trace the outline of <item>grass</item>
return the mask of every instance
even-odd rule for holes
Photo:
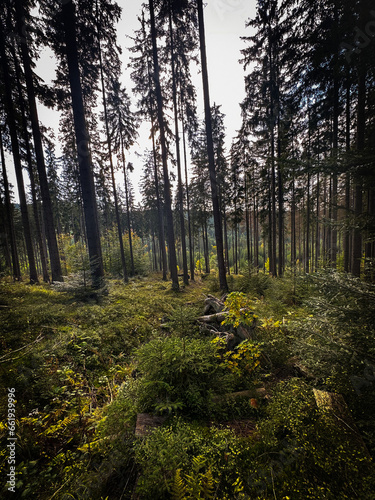
[[[343,393],[350,407],[370,452],[374,452],[375,430],[372,363],[358,354],[355,362],[343,364],[365,334],[366,345],[371,345],[373,333],[367,309],[363,326],[356,309],[362,302],[350,302],[359,329],[343,327],[335,311],[347,292],[325,292],[335,297],[334,309],[327,306],[319,312],[316,290],[321,290],[305,278],[276,280],[267,276],[231,276],[231,290],[246,293],[258,318],[253,338],[262,345],[261,366],[250,376],[233,375],[214,355],[210,336],[200,334],[195,318],[202,313],[205,295],[216,289],[217,281],[214,275],[175,292],[157,275],[131,280],[126,286],[120,281],[108,280],[106,288],[98,294],[69,282],[59,286],[0,282],[1,348],[0,368],[1,394],[0,409],[3,420],[0,429],[2,443],[1,474],[8,472],[6,449],[7,428],[5,424],[7,387],[15,387],[17,402],[17,498],[63,499],[116,498],[178,498],[183,488],[186,498],[209,498],[214,490],[218,499],[283,498],[350,498],[348,491],[356,490],[360,498],[372,498],[369,492],[375,489],[366,468],[366,459],[353,455],[320,417],[312,397],[312,386]],[[142,407],[163,413],[167,420],[159,432],[140,441],[134,436],[135,415]],[[266,386],[267,398],[221,398],[220,393],[256,388],[260,385]],[[164,450],[177,450],[185,441],[191,443],[181,455],[166,457]],[[332,327],[322,349],[318,349],[328,317]],[[296,358],[312,376],[307,378],[293,366]],[[155,487],[147,477],[164,477],[164,484]],[[342,465],[347,477],[342,483],[335,478]],[[362,287],[360,297],[373,296]],[[330,452],[340,445],[335,456]]]

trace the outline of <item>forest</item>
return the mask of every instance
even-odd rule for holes
[[[127,15],[127,3],[120,0],[2,0],[0,12],[0,392],[0,494],[1,498],[172,500],[204,499],[231,500],[375,500],[375,16],[373,0],[255,0],[255,16],[244,20],[243,48],[237,57],[245,92],[239,105],[242,122],[234,137],[228,137],[223,106],[211,99],[204,0],[151,0],[139,5],[136,30],[124,33],[117,26]],[[51,82],[46,83],[38,72],[38,62],[46,49],[51,56]],[[40,121],[41,107],[55,111],[59,125]],[[122,39],[128,36],[128,65],[123,63]],[[139,186],[134,185],[135,170],[143,169]],[[128,161],[133,146],[137,146],[137,162]],[[124,74],[130,77],[132,86],[124,85]]]

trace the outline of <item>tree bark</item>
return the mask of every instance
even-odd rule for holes
[[[183,140],[184,161],[185,181],[186,197],[187,209],[188,227],[189,249],[189,254],[190,272],[191,280],[194,281],[194,243],[192,237],[191,223],[190,204],[190,197],[188,179],[187,159],[186,148],[186,143],[185,134],[184,123],[182,124]]]
[[[15,112],[12,99],[12,86],[10,78],[9,64],[7,59],[5,47],[5,42],[2,23],[0,21],[0,54],[3,73],[4,91],[4,104],[7,116],[7,120],[9,128],[13,156],[16,175],[18,188],[22,220],[27,254],[29,265],[30,283],[38,283],[38,277],[36,267],[35,257],[32,242],[30,223],[28,214],[26,197],[25,193],[21,161],[17,131]]]
[[[185,285],[189,285],[188,273],[188,269],[186,247],[185,220],[184,219],[183,193],[182,184],[181,166],[180,147],[179,129],[178,120],[177,93],[175,62],[175,58],[173,34],[171,9],[170,0],[169,1],[169,29],[171,52],[172,87],[172,92],[174,113],[175,131],[176,154],[178,181],[178,200],[180,221],[181,243],[183,266],[183,280]]]
[[[77,49],[75,18],[75,8],[71,0],[62,5],[66,50],[68,66],[74,122],[81,188],[84,210],[92,282],[94,288],[98,288],[102,285],[104,273],[99,230],[96,198],[91,157],[89,149],[89,137],[85,117]]]
[[[360,166],[362,159],[361,157],[365,147],[365,134],[366,118],[365,114],[366,98],[366,70],[364,58],[361,52],[358,57],[358,87],[357,110],[357,142],[356,146],[359,164]],[[362,205],[363,201],[362,196],[362,180],[359,172],[358,171],[355,181],[355,201],[354,212],[356,220],[356,224],[353,234],[352,259],[352,275],[359,277],[361,273],[362,245],[362,233],[359,224],[362,213]],[[360,21],[364,26],[364,16],[365,18],[364,6],[361,6]]]
[[[214,224],[217,253],[220,289],[225,292],[228,290],[226,278],[226,274],[224,256],[222,228],[217,185],[217,180],[214,159],[211,116],[209,93],[206,52],[203,10],[203,4],[202,0],[198,0],[198,15],[201,59],[204,100],[205,116],[207,143],[207,149],[209,165],[211,192],[213,208]]]
[[[134,276],[135,274],[134,256],[133,251],[132,233],[131,224],[130,201],[128,182],[126,171],[125,162],[125,156],[123,140],[122,135],[121,138],[122,159],[123,165],[124,182],[125,192],[126,203],[127,219],[128,230],[129,244],[130,253],[131,267],[131,275]]]
[[[111,141],[110,136],[108,118],[106,98],[105,91],[103,67],[99,28],[98,29],[98,42],[99,54],[100,74],[102,90],[102,95],[104,112],[104,116],[106,135],[106,140],[107,144],[110,167],[112,186],[112,190],[114,199],[116,223],[120,249],[120,253],[123,275],[124,282],[128,283],[128,275],[125,256],[120,216],[120,213],[116,188],[112,155]],[[97,11],[97,16],[98,15],[98,8]]]
[[[158,55],[156,39],[157,40],[155,23],[154,6],[153,0],[149,0],[150,17],[151,25],[151,31],[153,51],[154,77],[155,89],[157,100],[157,110],[160,134],[163,167],[165,212],[167,223],[167,228],[169,252],[169,256],[170,270],[172,282],[172,288],[177,291],[179,288],[175,243],[175,239],[173,223],[173,217],[171,205],[171,195],[167,161],[167,151],[165,138],[163,108],[163,101],[160,84]]]
[[[39,218],[38,202],[36,194],[36,185],[32,158],[26,114],[25,104],[21,82],[21,75],[19,66],[14,48],[12,47],[12,53],[16,75],[16,82],[18,93],[18,98],[20,109],[20,115],[22,126],[23,136],[25,144],[26,154],[32,198],[32,203],[37,241],[39,249],[40,261],[42,269],[43,281],[47,283],[49,282],[49,278],[47,260],[47,253],[45,245],[45,238],[43,242],[43,239],[40,216]]]
[[[11,202],[9,188],[8,178],[6,168],[4,150],[3,146],[2,133],[0,129],[0,150],[2,166],[3,182],[4,189],[5,207],[6,217],[8,225],[10,245],[11,249],[12,262],[13,276],[14,280],[19,281],[21,280],[21,272],[16,241],[14,223],[13,219]]]
[[[350,74],[350,70],[347,71],[346,90],[346,150],[347,154],[349,153],[351,148],[350,141],[351,112],[351,93]],[[351,181],[349,172],[347,172],[345,178],[345,209],[346,225],[348,225],[350,213]],[[344,271],[349,273],[350,269],[350,231],[346,226],[344,236]]]
[[[35,149],[35,154],[42,200],[43,214],[46,229],[46,233],[51,267],[52,281],[63,281],[59,251],[53,217],[53,212],[46,171],[42,141],[37,110],[31,65],[31,61],[27,44],[27,37],[23,36],[25,13],[23,6],[22,0],[16,0],[17,29],[22,41],[20,45],[25,75],[31,123]]]

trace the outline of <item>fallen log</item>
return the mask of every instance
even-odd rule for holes
[[[223,302],[215,297],[211,295],[208,295],[205,300],[205,304],[204,315],[207,315],[212,309],[215,313],[219,313],[223,311],[225,306]]]
[[[226,400],[241,398],[255,399],[258,398],[268,398],[270,397],[265,387],[254,388],[249,390],[245,390],[226,394],[218,396],[214,396],[213,399],[214,402],[220,402]]]
[[[155,416],[145,413],[141,413],[137,415],[135,431],[135,437],[143,437],[147,435],[158,427],[162,425],[166,419],[166,417],[159,416]]]
[[[205,315],[198,318],[198,321],[205,323],[220,323],[225,319],[228,314],[227,310],[222,312],[216,313],[215,314]]]

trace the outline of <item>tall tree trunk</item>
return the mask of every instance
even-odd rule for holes
[[[365,115],[366,99],[366,70],[364,58],[361,52],[358,57],[358,87],[357,110],[357,142],[356,146],[359,164],[360,165],[362,161],[361,155],[363,154],[365,146],[365,133],[366,119]],[[352,271],[353,275],[359,277],[361,272],[362,246],[362,233],[359,224],[360,218],[362,214],[362,179],[358,171],[355,181],[355,199],[354,212],[356,220],[355,228],[353,234],[352,257]],[[364,26],[365,16],[365,8],[362,4],[360,15],[360,24]]]
[[[276,181],[275,162],[274,139],[274,131],[272,127],[271,136],[271,180],[270,203],[271,226],[270,233],[270,272],[273,276],[277,276],[277,264],[276,247],[277,233],[276,226],[277,228],[276,211]]]
[[[278,265],[278,272],[279,276],[282,276],[284,271],[284,221],[283,186],[281,167],[280,163],[281,158],[280,145],[278,145],[278,170],[277,174],[278,182],[278,231],[279,235],[278,246],[278,252],[279,256]],[[278,140],[278,144],[281,142]]]
[[[225,253],[226,267],[228,274],[229,276],[230,274],[229,251],[228,235],[227,222],[227,218],[225,205],[223,203],[223,225],[224,235]]]
[[[208,78],[204,27],[203,6],[202,0],[197,0],[198,10],[199,34],[200,42],[200,46],[204,102],[208,157],[212,200],[213,208],[214,223],[218,265],[220,289],[226,292],[228,289],[226,278],[226,274],[224,256],[222,228],[217,185],[217,180],[214,159],[214,153],[212,133],[211,111],[210,104]]]
[[[294,173],[293,171],[292,186],[292,190],[291,213],[291,266],[294,271],[295,269],[297,260],[296,253],[296,209],[295,190],[295,186]]]
[[[154,227],[151,227],[152,243],[153,264],[153,267],[156,272],[158,270],[157,263],[157,256],[155,238],[155,234],[153,228]]]
[[[52,281],[63,281],[60,258],[53,217],[53,212],[46,171],[42,141],[38,117],[33,80],[30,57],[27,44],[27,37],[24,37],[24,31],[25,13],[22,0],[16,0],[17,26],[18,33],[23,41],[20,45],[25,75],[31,123],[35,149],[35,153],[42,199],[43,215],[45,223],[47,240],[51,266]]]
[[[163,101],[160,84],[158,55],[156,39],[157,39],[155,23],[154,8],[153,0],[149,0],[150,17],[151,25],[151,32],[153,51],[153,56],[154,72],[153,72],[157,102],[157,111],[160,134],[160,140],[161,144],[163,168],[164,186],[165,216],[166,216],[168,240],[170,269],[172,282],[172,288],[175,290],[179,290],[175,241],[173,222],[173,217],[171,205],[171,195],[167,161],[167,151],[165,138],[163,108]]]
[[[16,241],[14,224],[12,210],[11,200],[10,196],[8,178],[6,168],[4,150],[3,145],[2,132],[0,129],[0,151],[2,167],[3,181],[6,217],[8,226],[12,260],[13,278],[17,281],[21,281],[21,272]]]
[[[128,275],[125,256],[123,241],[119,207],[116,186],[112,156],[111,140],[110,135],[108,119],[107,106],[105,91],[104,77],[102,56],[99,29],[98,27],[98,39],[99,57],[100,73],[104,114],[105,127],[106,133],[106,139],[108,151],[112,186],[112,191],[114,199],[116,223],[120,249],[120,255],[122,267],[124,282],[128,283]],[[96,3],[97,11],[97,15],[99,15],[98,10],[98,6]]]
[[[310,251],[309,253],[310,245],[310,216],[311,218],[310,209],[311,209],[310,204],[310,172],[308,172],[307,179],[307,190],[306,213],[306,232],[305,249],[304,256],[305,268],[305,272],[308,273],[310,272]]]
[[[11,254],[9,250],[9,244],[8,231],[6,225],[6,218],[2,217],[0,221],[1,226],[0,231],[0,236],[2,244],[4,251],[5,266],[5,270],[9,270],[12,271],[12,261]],[[6,211],[6,207],[4,206],[3,201],[0,194],[0,212],[3,217]],[[2,262],[0,258],[0,273],[4,273],[3,272]]]
[[[173,34],[171,8],[170,0],[169,1],[169,29],[171,52],[172,87],[172,92],[174,113],[175,131],[176,154],[178,181],[178,199],[180,222],[181,241],[183,268],[183,280],[185,285],[189,285],[188,273],[188,269],[186,249],[186,239],[184,213],[183,194],[181,167],[180,144],[178,117],[177,96],[176,74],[175,65],[175,56]]]
[[[350,140],[351,112],[351,92],[350,75],[350,71],[348,68],[347,72],[346,85],[346,126],[345,133],[346,151],[348,155],[351,149]],[[350,269],[350,232],[348,227],[346,227],[344,234],[344,271],[349,273]],[[345,225],[348,226],[349,222],[350,210],[350,199],[351,195],[350,182],[350,174],[348,171],[345,176],[345,216],[346,220]]]
[[[156,195],[157,203],[158,216],[159,234],[159,241],[161,253],[162,262],[162,266],[163,280],[166,281],[167,279],[167,257],[165,243],[164,220],[164,216],[163,209],[160,196],[159,184],[158,173],[157,156],[155,140],[154,127],[153,121],[152,119],[151,128],[152,142],[153,148],[154,170],[154,178]]]
[[[129,190],[125,164],[125,157],[123,139],[121,134],[121,147],[122,157],[123,169],[124,179],[125,195],[126,201],[127,221],[128,229],[129,247],[130,251],[131,269],[131,275],[134,276],[135,274],[134,256],[133,252],[132,229],[131,219],[130,202]]]
[[[267,199],[268,207],[268,252],[269,268],[268,270],[271,275],[274,275],[274,263],[273,265],[274,253],[273,248],[275,243],[273,239],[274,234],[273,231],[273,221],[275,220],[273,216],[272,195],[272,171],[270,174],[269,170],[267,173],[269,181],[268,185],[268,201]],[[275,258],[276,260],[276,255]]]
[[[0,54],[3,73],[4,91],[4,102],[10,134],[13,157],[17,181],[23,227],[29,265],[30,283],[38,283],[38,277],[36,267],[34,251],[32,243],[30,224],[27,208],[27,205],[23,178],[22,167],[17,132],[17,128],[12,98],[12,84],[10,78],[9,66],[5,49],[5,43],[2,24],[0,21]]]
[[[202,227],[202,233],[203,249],[205,264],[205,273],[209,273],[210,272],[209,263],[208,250],[207,231],[207,223],[206,218],[205,220]]]
[[[338,53],[336,50],[334,57],[333,80],[333,149],[332,153],[333,159],[332,188],[332,196],[331,200],[332,206],[332,218],[331,222],[332,226],[331,231],[331,266],[336,269],[337,261],[337,240],[338,232],[337,234],[338,211],[338,177],[337,170],[338,148],[339,115],[339,74]],[[334,18],[337,31],[338,20],[337,3],[335,1],[334,10]]]
[[[316,197],[316,216],[315,239],[315,271],[319,270],[318,269],[319,260],[320,256],[320,225],[319,221],[320,217],[320,177],[318,172],[317,176],[316,187],[317,192]],[[318,158],[318,162],[319,164],[319,160]]]
[[[247,256],[248,266],[250,266],[251,262],[251,252],[250,231],[250,221],[249,208],[248,191],[247,178],[245,173],[245,212],[246,234],[246,244]]]
[[[192,236],[191,224],[190,205],[190,197],[188,181],[187,157],[185,131],[184,123],[182,125],[183,140],[184,162],[185,181],[186,197],[187,209],[188,227],[189,249],[189,254],[190,272],[191,280],[194,281],[194,246]]]
[[[86,231],[87,236],[90,261],[90,266],[93,288],[99,288],[102,284],[104,274],[99,229],[97,207],[91,157],[89,150],[89,136],[86,124],[83,101],[77,50],[76,35],[75,8],[71,0],[67,0],[62,6],[65,39],[71,94],[79,169],[81,189],[84,208]]]
[[[167,280],[167,255],[165,242],[164,219],[164,212],[160,195],[159,182],[158,169],[157,154],[155,136],[155,126],[153,102],[151,92],[152,86],[152,69],[150,60],[147,54],[147,62],[148,80],[150,92],[149,99],[149,115],[151,123],[151,133],[154,164],[154,179],[156,196],[158,217],[159,241],[162,275],[163,282]],[[144,18],[144,14],[142,11],[142,26],[144,39],[146,39],[145,25]]]
[[[323,256],[323,266],[325,266],[327,262],[328,251],[327,246],[327,225],[325,221],[323,228],[322,246]],[[327,202],[326,204],[327,196],[327,183],[326,176],[324,176],[323,181],[323,220],[326,221],[327,218]]]
[[[43,281],[47,283],[49,282],[49,278],[47,260],[47,254],[41,228],[41,221],[39,216],[38,203],[36,193],[36,185],[32,158],[26,114],[25,102],[24,101],[20,70],[16,55],[13,46],[12,49],[12,56],[14,61],[14,65],[16,73],[16,83],[18,92],[21,120],[26,152],[26,157],[28,168],[32,198],[32,202],[35,226],[37,241],[39,249],[40,260],[42,269]]]
[[[254,196],[253,204],[254,214],[254,265],[257,271],[258,273],[259,271],[259,217],[258,210],[257,197],[255,193]]]

